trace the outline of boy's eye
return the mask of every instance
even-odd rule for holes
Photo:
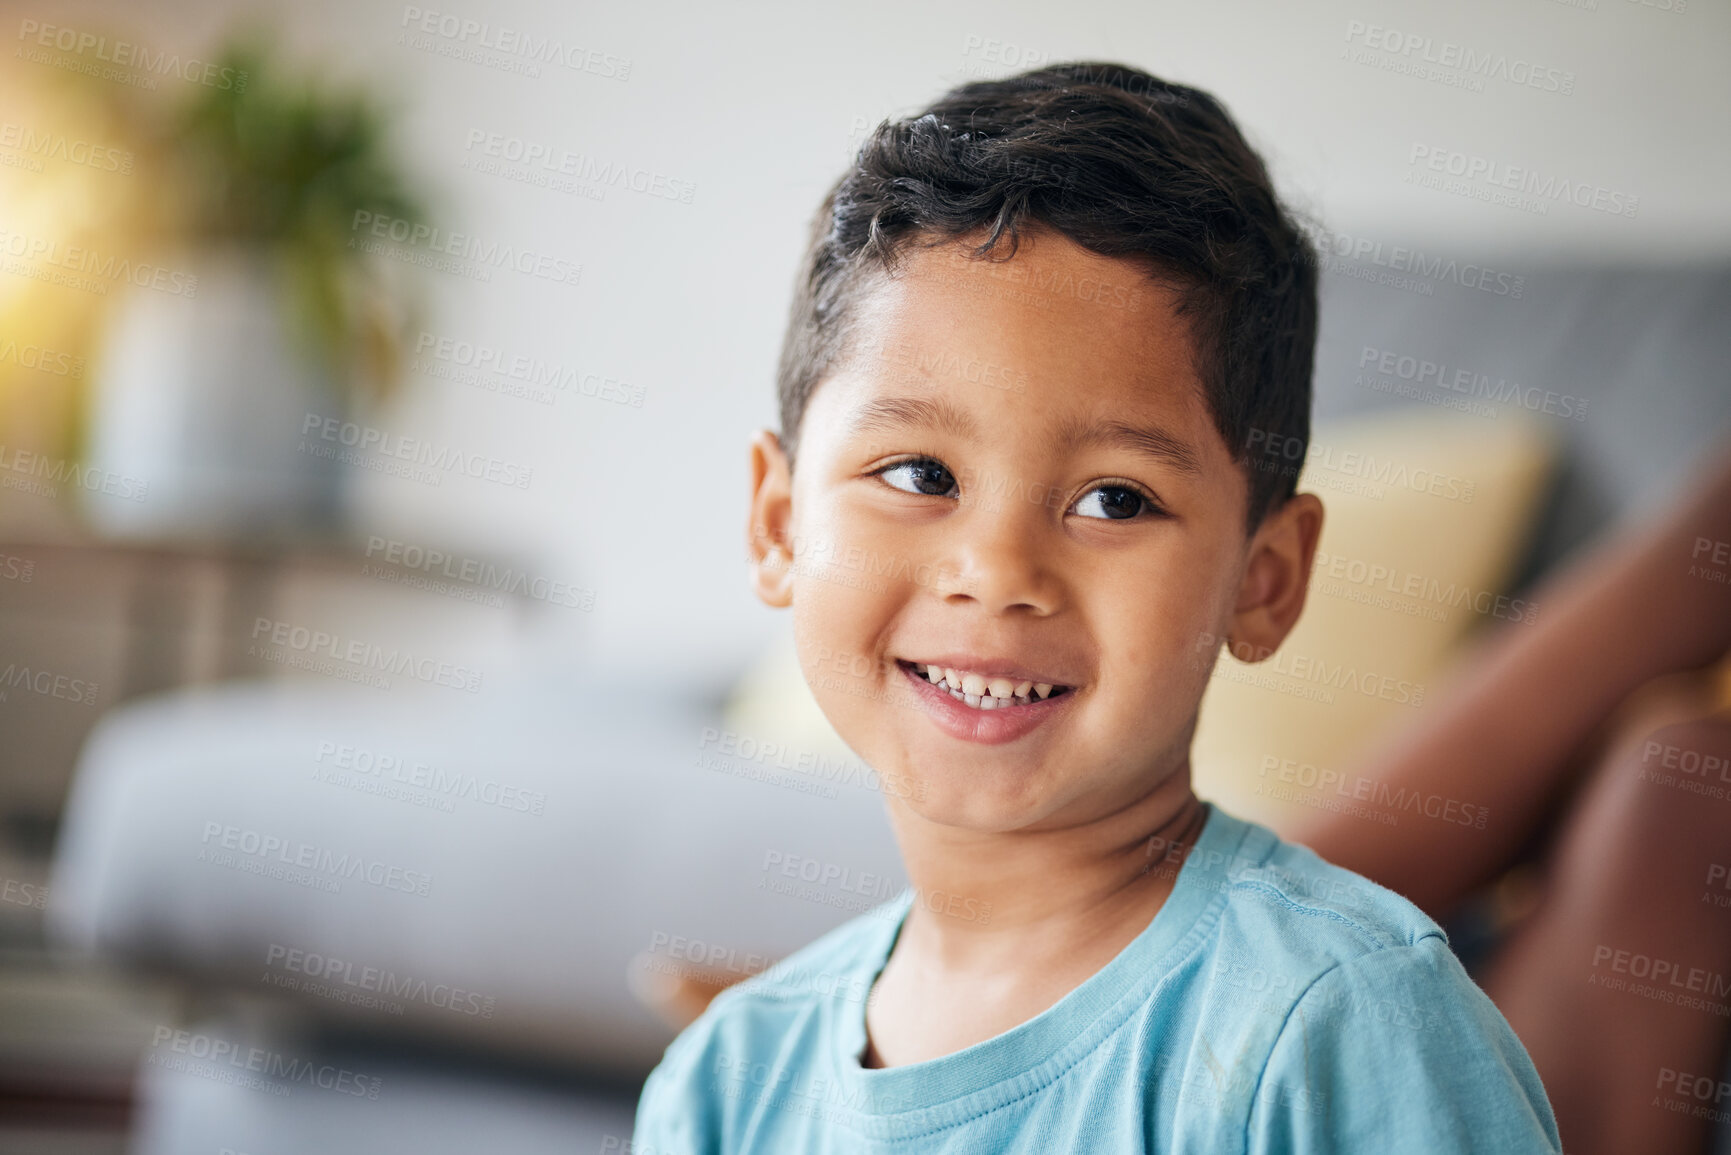
[[[1123,486],[1105,485],[1094,488],[1076,503],[1075,510],[1080,516],[1107,519],[1122,520],[1134,518],[1146,508],[1153,509],[1151,503],[1135,490]]]
[[[939,462],[927,458],[901,462],[878,471],[878,475],[895,488],[922,495],[941,496],[950,496],[956,488],[955,478],[947,468]]]

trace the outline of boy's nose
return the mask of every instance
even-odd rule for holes
[[[953,603],[974,602],[993,614],[1020,610],[1044,616],[1055,611],[1060,601],[1060,576],[1055,566],[1056,544],[1031,523],[1040,520],[1024,511],[1003,510],[969,517],[967,526],[958,526],[952,548],[947,553],[944,566],[948,576],[943,593],[946,601]]]

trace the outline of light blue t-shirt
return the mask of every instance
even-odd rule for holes
[[[1560,1152],[1555,1116],[1529,1057],[1500,1012],[1458,963],[1438,925],[1402,897],[1210,804],[1206,823],[1163,908],[1118,956],[1048,1010],[996,1037],[937,1059],[884,1069],[862,1069],[866,1001],[915,896],[912,891],[843,925],[768,971],[724,992],[672,1043],[642,1092],[631,1155],[735,1155],[739,1153],[1111,1153],[1126,1152],[1368,1155]]]

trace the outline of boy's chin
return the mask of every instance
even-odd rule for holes
[[[917,792],[899,799],[899,807],[930,824],[978,833],[1005,833],[1025,829],[1051,816],[1059,803],[1051,791],[1028,788],[1007,790],[1004,784],[987,785],[972,779],[935,781],[929,776],[920,779]]]

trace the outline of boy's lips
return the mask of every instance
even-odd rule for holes
[[[946,684],[936,684],[912,662],[898,660],[897,667],[912,686],[925,714],[941,729],[955,738],[979,744],[996,745],[1013,741],[1053,718],[1066,713],[1077,695],[1072,688],[1052,685],[1049,696],[1042,697],[1034,692],[997,701],[990,707],[982,706],[982,696],[959,699]]]

